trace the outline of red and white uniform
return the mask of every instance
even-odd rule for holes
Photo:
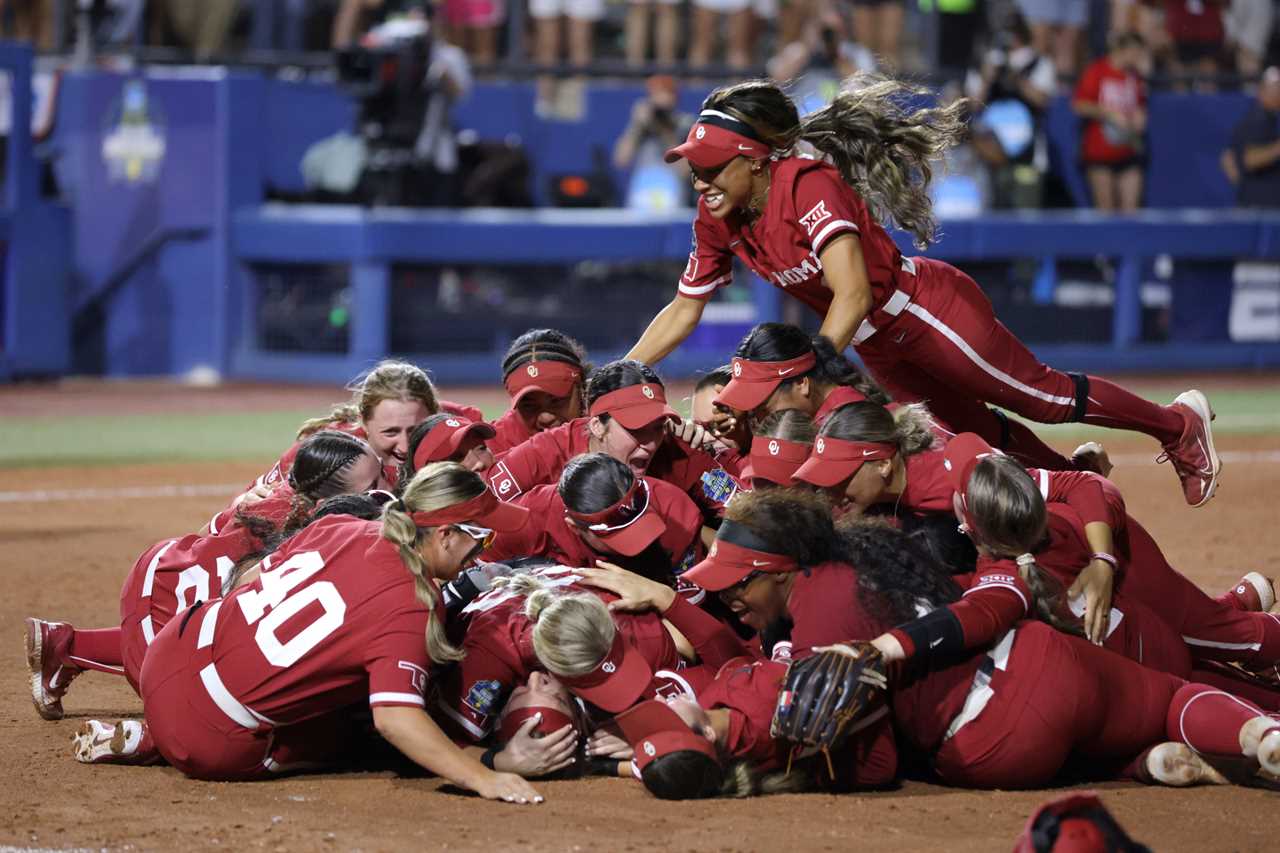
[[[679,284],[680,296],[708,300],[714,291],[729,284],[734,255],[756,273],[825,317],[833,294],[825,284],[819,256],[834,238],[851,233],[858,238],[871,287],[872,308],[852,340],[864,365],[881,387],[900,403],[925,401],[942,422],[957,432],[971,431],[1029,462],[1055,468],[1074,467],[1021,424],[996,417],[985,404],[992,403],[1043,423],[1065,422],[1076,418],[1076,386],[1071,376],[1043,365],[995,316],[989,300],[970,276],[945,263],[927,258],[905,258],[855,190],[843,182],[834,166],[794,156],[771,162],[770,194],[764,213],[753,224],[736,214],[717,221],[700,201],[694,228],[694,249]],[[1090,391],[1084,418],[1110,427],[1140,430],[1168,443],[1179,439],[1184,424],[1180,416],[1096,377],[1089,377]]]
[[[486,446],[496,457],[500,458],[508,452],[534,437],[537,433],[531,430],[515,409],[511,409],[489,424],[495,429],[495,435],[486,441]]]
[[[287,542],[256,581],[169,622],[152,644],[142,670],[142,698],[151,733],[164,758],[190,776],[213,779],[253,779],[301,764],[329,759],[341,744],[314,735],[317,729],[338,725],[341,710],[355,704],[425,707],[424,695],[430,664],[424,641],[429,611],[416,599],[414,581],[399,558],[398,548],[380,536],[380,524],[338,516],[319,520]]]
[[[437,708],[468,738],[479,741],[489,734],[512,689],[526,680],[530,673],[543,668],[532,647],[533,625],[523,614],[525,599],[499,586],[479,596],[462,611],[466,631],[462,646],[467,656],[450,671],[441,688]],[[654,672],[682,669],[684,664],[670,635],[657,613],[617,613],[612,614],[618,631],[633,648],[638,651]],[[548,585],[571,593],[591,592],[607,602],[617,598],[606,592],[573,584],[572,570],[562,566],[536,570]]]
[[[554,429],[542,432],[511,451],[485,474],[492,492],[501,500],[513,500],[537,485],[556,484],[566,463],[575,456],[590,452],[588,418],[579,418]],[[669,435],[660,445],[647,470],[647,476],[671,483],[686,493],[702,511],[704,518],[720,518],[730,497],[740,486],[736,479],[709,454]]]

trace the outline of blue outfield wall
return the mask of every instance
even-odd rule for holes
[[[61,324],[46,311],[37,328],[66,336],[66,316],[92,307],[105,317],[98,367],[107,375],[172,374],[208,366],[226,375],[327,380],[347,377],[386,352],[390,272],[396,262],[477,264],[680,259],[689,251],[689,213],[653,218],[622,211],[415,211],[263,206],[264,186],[301,190],[299,163],[307,145],[352,125],[354,106],[331,85],[267,80],[254,73],[203,68],[147,70],[141,77],[98,72],[68,73],[63,82],[56,133],[57,175],[71,202],[72,247],[58,258],[73,267]],[[1217,344],[1142,347],[1138,340],[1140,270],[1155,253],[1228,262],[1241,257],[1280,258],[1277,218],[1224,210],[1152,211],[1131,219],[1111,219],[1087,212],[1010,214],[944,223],[945,239],[929,254],[956,261],[1031,256],[1065,257],[1110,254],[1118,260],[1117,307],[1109,346],[1035,347],[1042,356],[1065,367],[1168,368],[1280,364],[1277,346]],[[345,355],[311,356],[260,352],[254,345],[255,263],[352,263],[353,321],[351,346]],[[482,86],[457,110],[458,124],[491,139],[518,134],[543,175],[587,168],[593,145],[607,151],[625,124],[639,85],[598,85],[589,90],[583,122],[546,122],[533,115],[532,85]],[[1241,96],[1157,96],[1152,103],[1152,201],[1209,208],[1231,202],[1225,179],[1209,170],[1247,101]],[[145,93],[144,124],[164,142],[162,157],[138,174],[121,175],[104,156],[104,138],[123,124],[121,103]],[[432,368],[445,381],[491,380],[495,355],[431,355]],[[1055,105],[1056,155],[1071,162],[1072,120],[1064,102]],[[778,317],[782,294],[756,281],[751,286],[759,318]],[[665,367],[673,375],[705,367],[710,353],[681,352]],[[688,92],[683,106],[695,110],[702,93]]]

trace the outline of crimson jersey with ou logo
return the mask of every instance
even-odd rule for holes
[[[716,290],[731,283],[734,255],[763,279],[788,292],[824,317],[829,307],[833,293],[823,282],[820,254],[834,239],[847,233],[858,237],[872,288],[875,308],[883,305],[896,289],[910,290],[902,280],[903,260],[899,249],[854,189],[845,183],[833,165],[799,156],[770,161],[770,190],[764,213],[752,224],[737,210],[722,220],[714,218],[700,200],[694,227],[694,244],[686,269],[679,282],[679,295],[707,300]]]
[[[206,608],[217,612],[198,613],[186,630],[211,646],[210,659],[217,678],[204,678],[211,695],[223,710],[239,708],[266,727],[294,723],[366,700],[372,705],[425,706],[424,694],[430,662],[424,641],[429,610],[416,599],[414,580],[399,558],[398,547],[381,537],[381,524],[338,515],[321,519],[287,541],[268,561],[258,579]]]

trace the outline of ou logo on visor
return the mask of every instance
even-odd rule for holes
[[[613,674],[616,670],[616,665],[611,661],[606,661],[601,668],[606,673]]]
[[[768,445],[768,450],[770,454],[774,456],[778,455],[780,448],[778,442],[775,440],[771,440]]]
[[[818,438],[815,445],[815,449],[818,454],[823,454],[825,447],[825,442],[823,438]]]
[[[528,376],[532,378],[536,378],[539,373],[538,368],[534,365],[530,363],[526,370]]]
[[[454,419],[448,419],[445,421],[445,425],[451,428],[457,428],[460,426],[460,422]]]
[[[742,366],[741,362],[735,361],[733,365],[733,375],[736,377],[741,376],[742,372]]]
[[[646,398],[651,400],[654,399],[655,395],[654,391],[647,385],[643,385],[641,388],[641,392]]]
[[[700,125],[697,129],[695,133],[695,137],[698,141],[705,137],[706,131],[705,127]]]

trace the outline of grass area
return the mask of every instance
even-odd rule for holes
[[[310,410],[282,409],[248,413],[240,412],[217,414],[176,412],[169,415],[88,415],[71,418],[59,417],[0,418],[0,468],[80,464],[112,464],[130,462],[250,460],[272,461],[288,444],[300,423],[316,413]],[[1214,431],[1225,434],[1280,434],[1280,387],[1244,390],[1230,387],[1220,390],[1208,389],[1217,414]],[[1115,441],[1115,432],[1076,424],[1048,426],[1035,425],[1053,444],[1063,445],[1090,439]],[[1169,401],[1186,386],[1162,383],[1134,385],[1134,391],[1154,400]],[[670,393],[677,407],[683,409],[687,389],[673,387]],[[486,416],[495,417],[502,412],[495,407],[486,407]]]

